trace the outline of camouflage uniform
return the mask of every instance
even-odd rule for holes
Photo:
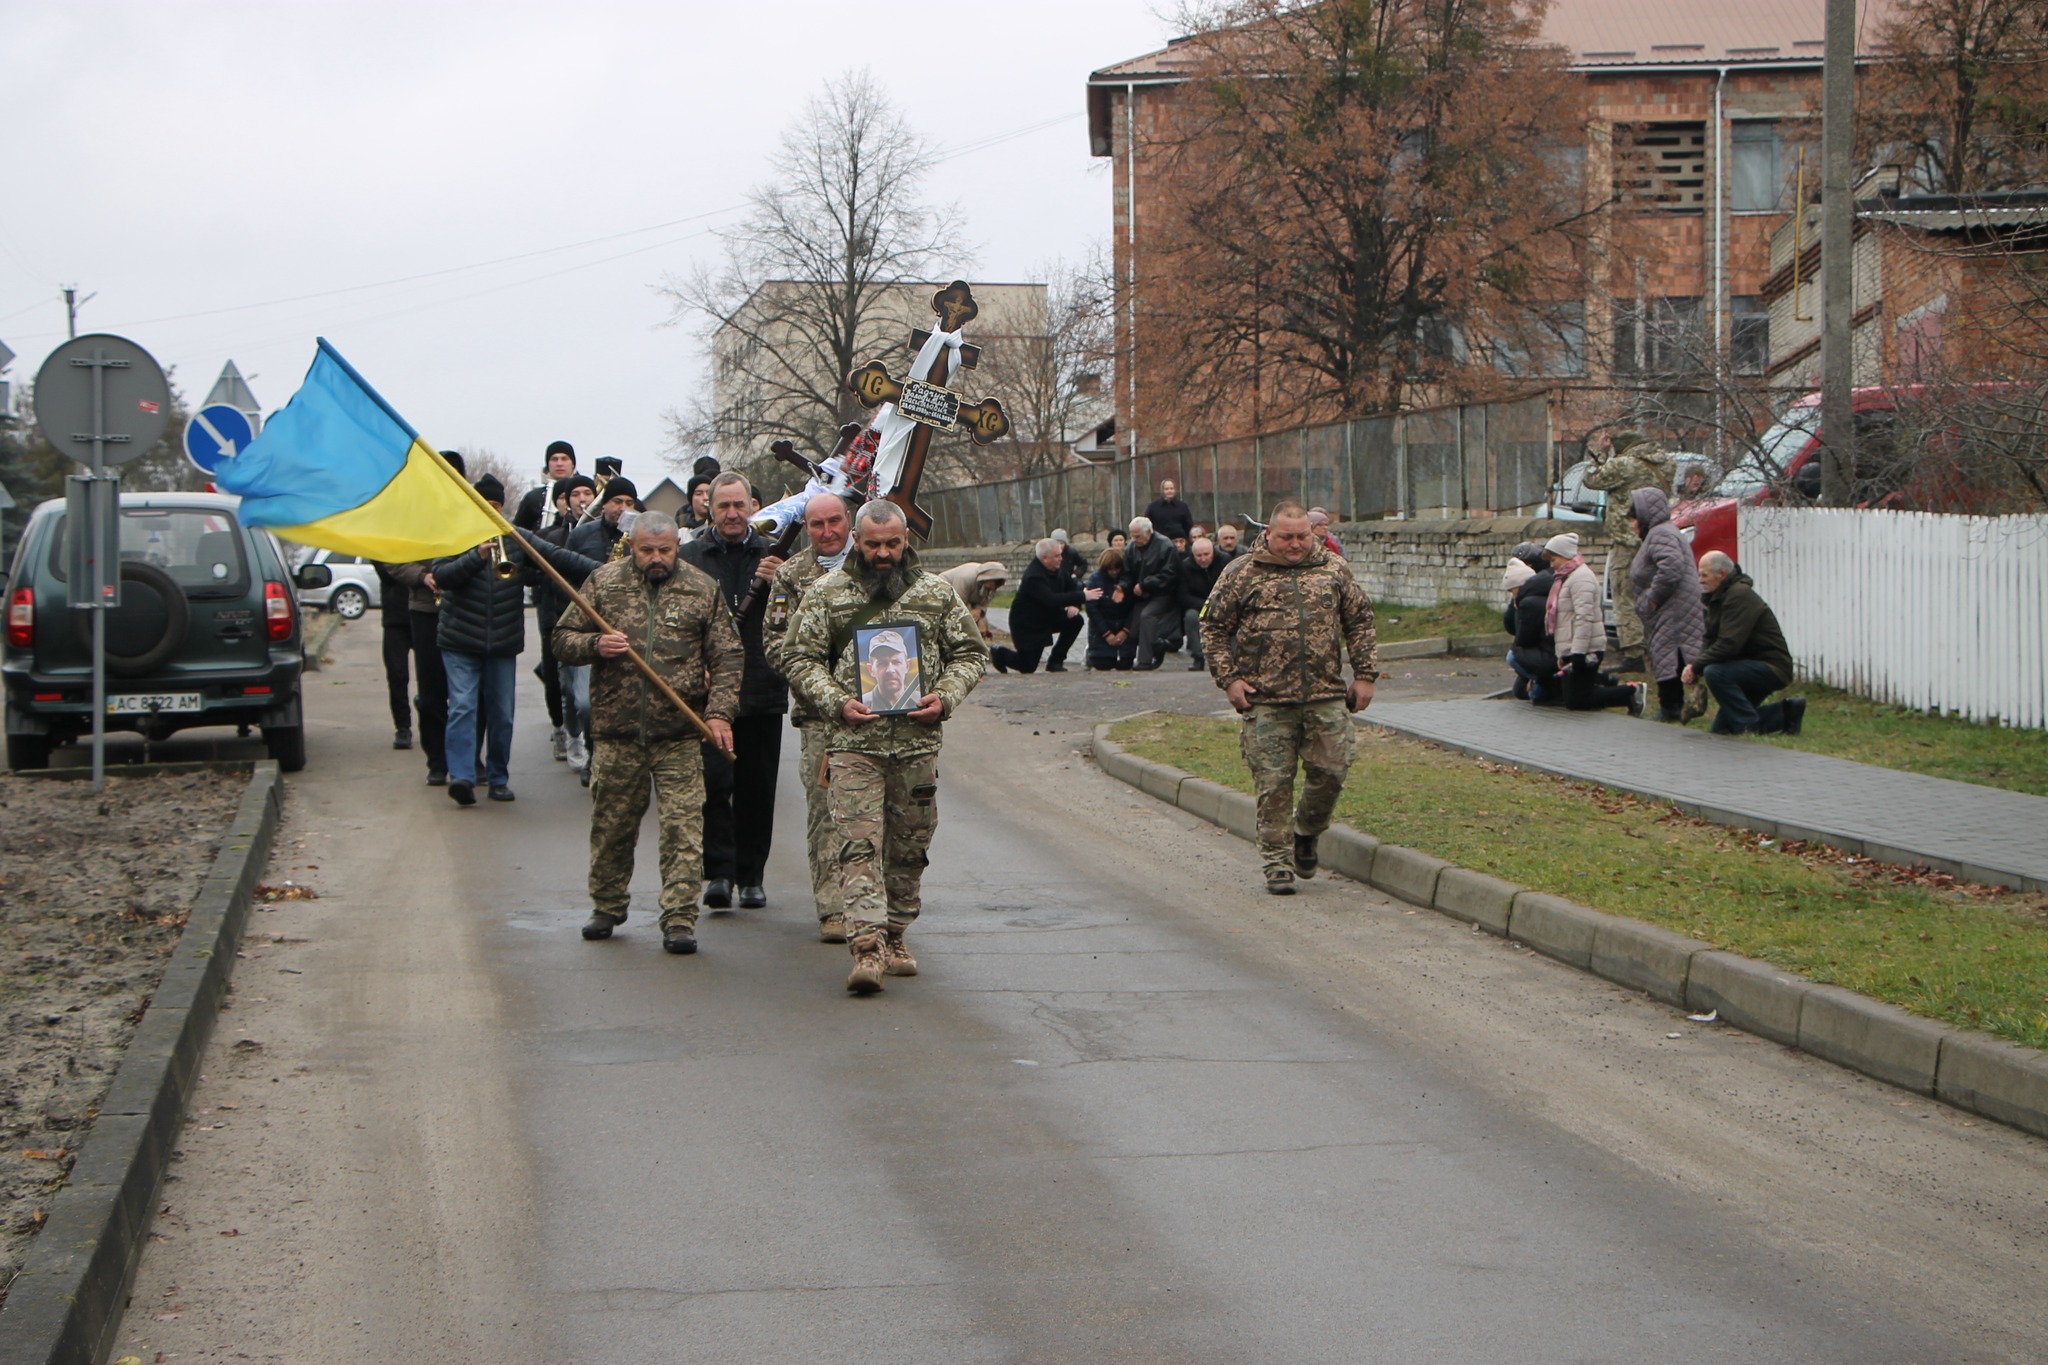
[[[936,758],[942,742],[941,727],[891,715],[853,727],[840,720],[844,703],[860,694],[859,667],[851,641],[854,617],[871,605],[866,575],[856,553],[840,569],[818,579],[803,596],[781,644],[781,660],[794,694],[818,717],[827,764],[828,805],[836,841],[838,905],[857,934],[890,925],[892,943],[919,913],[921,879],[936,821]],[[915,553],[904,556],[911,583],[901,597],[872,618],[876,622],[913,622],[920,628],[923,688],[942,697],[942,720],[952,716],[984,673],[990,654],[966,607],[945,580],[916,568]]]
[[[1252,704],[1242,720],[1240,745],[1257,790],[1257,829],[1260,858],[1269,876],[1293,870],[1290,833],[1316,837],[1327,829],[1357,744],[1343,669],[1343,654],[1348,651],[1354,676],[1365,681],[1378,677],[1373,610],[1345,562],[1316,544],[1299,565],[1286,565],[1262,545],[1234,559],[1217,581],[1203,610],[1202,646],[1213,678],[1221,688],[1241,680],[1250,687]],[[1297,763],[1304,770],[1300,803],[1293,801]]]
[[[1623,561],[1618,566],[1624,575],[1641,542],[1628,513],[1634,490],[1655,487],[1669,496],[1676,464],[1671,454],[1639,438],[1624,442],[1605,460],[1593,463],[1584,476],[1584,486],[1607,493],[1603,525],[1614,546],[1610,553]],[[1647,636],[1624,580],[1620,580],[1620,589],[1612,594],[1618,640],[1623,655],[1640,655]]]
[[[806,795],[806,833],[815,909],[820,921],[840,911],[837,889],[837,848],[822,775],[825,762],[824,737],[827,729],[814,709],[794,694],[791,700],[791,719],[800,736],[800,773]],[[781,652],[789,623],[808,588],[827,573],[814,548],[808,548],[787,560],[775,574],[764,624],[764,651],[771,667],[787,676]]]
[[[663,931],[694,929],[700,876],[704,782],[698,730],[624,658],[606,659],[597,655],[598,626],[573,602],[558,621],[553,638],[556,657],[566,664],[591,666],[592,813],[589,887],[595,911],[618,924],[627,917],[635,845],[652,786],[656,801],[661,865],[660,923]],[[702,717],[729,720],[736,714],[744,652],[730,613],[714,580],[682,562],[668,581],[650,588],[630,559],[609,563],[592,573],[582,588],[590,603]]]

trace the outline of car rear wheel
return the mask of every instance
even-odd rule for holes
[[[120,564],[121,606],[106,613],[105,634],[107,668],[118,676],[148,675],[176,655],[187,639],[191,611],[183,590],[166,571],[145,562],[129,561]],[[80,642],[89,648],[92,636],[91,611],[71,612]]]
[[[51,743],[48,736],[23,734],[6,736],[6,755],[9,769],[16,772],[48,769]]]
[[[346,620],[356,620],[364,615],[368,607],[367,595],[361,588],[351,585],[345,585],[335,590],[330,600],[330,609],[337,615]]]
[[[284,772],[296,772],[305,768],[306,752],[303,725],[286,726],[264,726],[262,732],[268,754]]]

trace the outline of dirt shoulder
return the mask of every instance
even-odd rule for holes
[[[248,777],[233,771],[110,777],[104,793],[94,794],[89,783],[0,775],[0,957],[8,966],[0,990],[7,1025],[0,1037],[0,1303],[38,1233],[183,930],[190,907],[238,807]]]

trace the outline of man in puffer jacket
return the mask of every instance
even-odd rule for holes
[[[520,574],[502,578],[495,572],[496,539],[461,554],[436,561],[431,576],[440,595],[438,641],[448,681],[449,700],[446,739],[449,796],[461,806],[474,806],[479,724],[484,730],[486,746],[485,779],[492,801],[509,802],[516,798],[509,784],[509,758],[512,741],[517,658],[525,646],[525,585]],[[487,473],[474,484],[480,496],[502,509],[505,494],[501,481]],[[519,556],[517,536],[504,541],[508,554]]]
[[[1554,651],[1563,673],[1563,699],[1568,710],[1592,710],[1625,705],[1633,716],[1642,714],[1646,690],[1642,685],[1622,686],[1602,683],[1600,668],[1607,642],[1599,579],[1580,555],[1578,537],[1572,532],[1553,536],[1543,548],[1554,577],[1545,610],[1544,627],[1554,640]]]

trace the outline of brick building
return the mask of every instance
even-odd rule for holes
[[[1813,0],[1730,0],[1685,4],[1664,0],[1554,0],[1543,20],[1543,40],[1563,48],[1589,109],[1582,175],[1589,208],[1600,204],[1610,249],[1580,299],[1558,301],[1569,312],[1563,354],[1540,379],[1567,394],[1558,434],[1567,438],[1652,396],[1712,427],[1719,393],[1762,382],[1773,353],[1774,314],[1767,297],[1774,232],[1789,218],[1803,155],[1809,192],[1818,182],[1823,6]],[[1114,162],[1114,262],[1123,293],[1117,315],[1119,441],[1125,454],[1176,444],[1194,429],[1172,384],[1159,381],[1146,336],[1143,263],[1148,243],[1175,208],[1168,160],[1197,50],[1183,38],[1161,50],[1105,67],[1090,75],[1087,90],[1091,152]],[[1866,45],[1888,0],[1862,0],[1859,27]]]

